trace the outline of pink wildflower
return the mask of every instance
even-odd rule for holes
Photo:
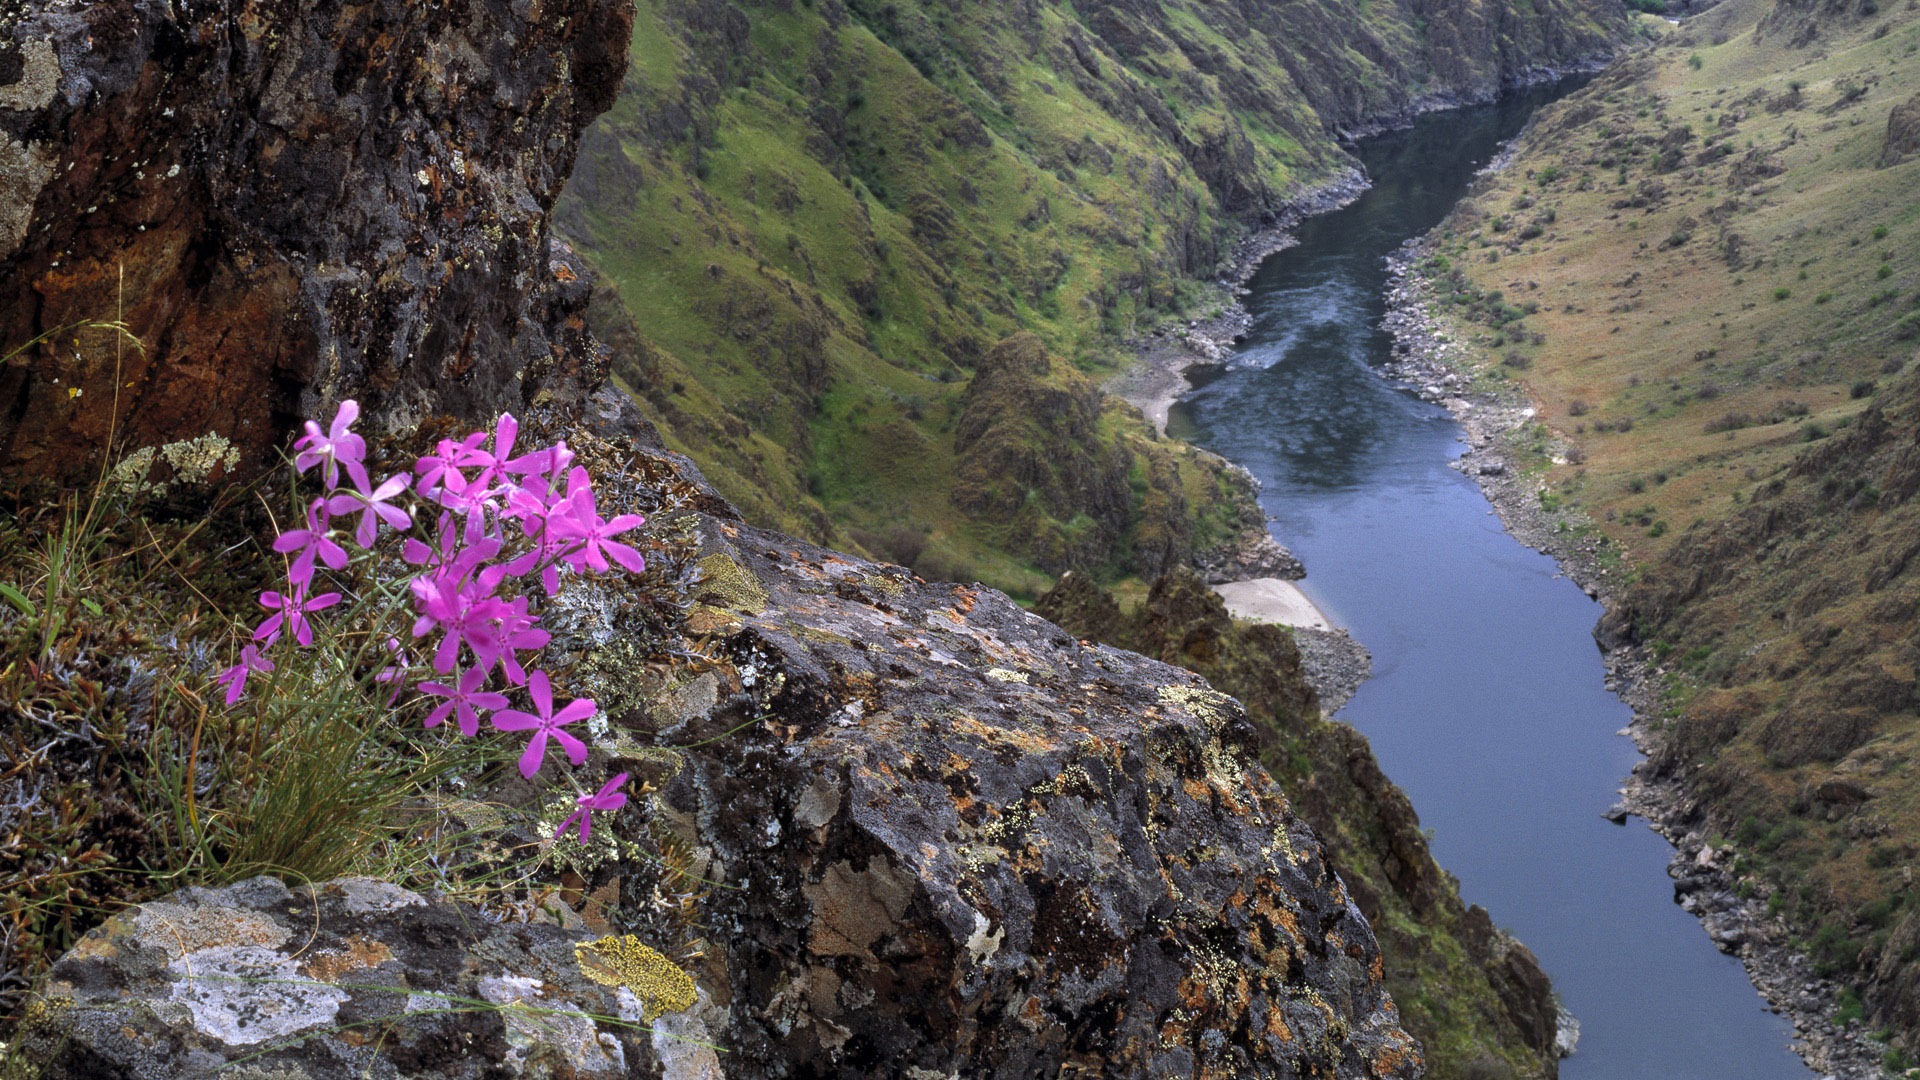
[[[635,549],[610,537],[644,524],[644,517],[629,514],[619,515],[610,521],[598,517],[590,477],[585,468],[575,467],[569,475],[566,500],[548,519],[548,528],[560,536],[580,541],[579,549],[561,556],[576,571],[590,569],[600,574],[610,570],[609,557],[628,571],[638,573],[644,570],[644,559]]]
[[[458,728],[465,737],[476,737],[479,727],[479,717],[475,709],[501,710],[507,707],[509,700],[505,695],[483,691],[488,675],[487,669],[477,667],[468,670],[457,679],[452,686],[437,682],[423,682],[420,686],[422,693],[448,699],[430,713],[423,726],[430,729],[441,725],[451,713],[455,716]]]
[[[624,772],[611,778],[596,794],[579,796],[576,800],[578,809],[568,816],[554,834],[554,839],[558,839],[577,823],[580,843],[585,844],[590,834],[590,816],[593,811],[611,811],[620,809],[627,801],[627,796],[618,790],[627,781],[629,774]]]
[[[466,467],[485,464],[488,458],[478,450],[486,437],[483,432],[476,432],[459,442],[448,439],[440,440],[433,454],[423,456],[415,463],[415,472],[420,475],[415,489],[423,496],[436,497],[443,488],[457,492],[467,487],[468,479],[460,470]]]
[[[341,402],[335,417],[324,435],[316,421],[305,421],[306,435],[295,443],[295,467],[303,472],[315,464],[322,465],[322,475],[329,488],[339,487],[339,469],[344,466],[350,476],[364,488],[369,484],[363,463],[366,450],[364,438],[349,429],[360,413],[357,401],[349,399]]]
[[[260,604],[275,612],[256,629],[252,639],[270,646],[280,638],[283,629],[291,631],[296,641],[303,647],[312,645],[312,628],[306,617],[308,613],[332,606],[342,598],[336,591],[308,599],[301,588],[289,596],[268,590],[260,595]]]
[[[418,614],[412,633],[421,638],[437,626],[444,635],[434,657],[434,669],[446,675],[454,670],[463,641],[478,657],[496,656],[497,640],[492,623],[508,610],[507,605],[492,594],[507,571],[500,566],[488,566],[473,572],[480,559],[474,557],[474,549],[468,549],[446,564],[415,578],[410,584]]]
[[[328,522],[320,516],[325,512],[327,500],[317,498],[309,506],[307,512],[308,528],[291,530],[283,533],[274,541],[273,550],[285,554],[298,551],[288,576],[290,582],[297,587],[303,588],[310,584],[314,575],[316,559],[332,569],[339,570],[347,566],[348,556],[345,550],[329,536]]]
[[[540,769],[543,763],[547,740],[550,736],[561,744],[573,765],[578,766],[585,762],[588,750],[583,742],[561,729],[562,725],[591,717],[598,708],[591,699],[576,699],[557,713],[553,712],[550,680],[544,671],[531,672],[528,688],[537,712],[532,714],[510,709],[497,711],[491,719],[493,726],[502,731],[534,731],[532,740],[520,759],[519,770],[525,778],[531,779]]]
[[[404,688],[406,673],[412,662],[408,654],[404,651],[398,638],[389,637],[383,648],[393,657],[394,663],[378,672],[374,677],[376,682],[392,684],[392,690],[386,703],[390,708],[399,700]]]
[[[383,522],[394,529],[403,531],[411,527],[412,521],[408,512],[386,502],[407,490],[408,484],[405,474],[397,474],[388,478],[376,489],[365,483],[364,471],[356,480],[359,489],[330,497],[325,506],[332,514],[361,513],[354,540],[363,548],[371,548],[376,537],[379,524]]]
[[[215,682],[227,686],[225,701],[228,706],[236,704],[244,694],[244,687],[249,674],[256,672],[264,673],[274,671],[275,664],[261,656],[254,645],[248,644],[242,647],[241,662],[223,671]]]
[[[506,678],[514,685],[524,685],[529,678],[516,657],[517,651],[541,649],[550,641],[550,633],[537,627],[538,617],[527,614],[528,597],[519,596],[501,604],[493,614],[494,624],[490,637],[474,647],[482,669],[489,668],[497,662]]]

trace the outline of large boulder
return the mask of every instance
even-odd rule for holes
[[[1421,1058],[1383,987],[1381,958],[1367,926],[1312,833],[1250,753],[1255,734],[1239,704],[1180,668],[1075,639],[993,591],[936,582],[698,514],[664,521],[690,538],[695,618],[721,641],[725,664],[639,706],[665,742],[694,747],[659,797],[659,808],[712,863],[711,923],[718,928],[702,984],[726,988],[728,1075],[1030,1077],[1077,1069],[1115,1076],[1418,1076]],[[720,744],[697,745],[745,723],[747,731]]]
[[[1905,162],[1920,152],[1920,94],[1916,94],[1906,102],[1890,110],[1885,138],[1879,163],[1881,167],[1891,167]]]

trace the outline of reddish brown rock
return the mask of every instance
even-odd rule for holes
[[[594,363],[581,320],[585,286],[550,245],[546,215],[572,165],[579,129],[610,104],[624,69],[631,8],[611,0],[562,0],[529,8],[502,0],[452,4],[121,0],[83,5],[14,0],[0,38],[0,356],[21,349],[0,368],[0,477],[70,480],[87,474],[110,439],[126,449],[219,434],[256,462],[298,417],[327,411],[340,397],[359,396],[374,429],[404,429],[437,412],[473,416],[524,404],[550,370]],[[120,345],[111,331],[59,328],[121,318],[146,349]]]

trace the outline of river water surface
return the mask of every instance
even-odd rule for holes
[[[1277,537],[1306,562],[1305,591],[1374,653],[1374,676],[1338,715],[1369,737],[1385,770],[1407,791],[1467,902],[1478,902],[1533,949],[1583,1029],[1577,1054],[1561,1064],[1567,1080],[1803,1080],[1811,1074],[1789,1050],[1791,1026],[1766,1010],[1738,961],[1717,951],[1695,919],[1673,903],[1666,843],[1635,818],[1624,829],[1601,818],[1638,755],[1620,731],[1631,719],[1628,708],[1604,687],[1602,662],[1590,633],[1601,609],[1542,555],[1510,538],[1473,482],[1448,466],[1465,446],[1450,416],[1376,376],[1391,342],[1377,326],[1384,311],[1384,255],[1438,223],[1481,166],[1555,90],[1537,90],[1492,106],[1430,114],[1411,129],[1364,141],[1356,150],[1375,186],[1358,203],[1301,225],[1299,245],[1268,260],[1250,286],[1254,328],[1229,365],[1195,372],[1195,390],[1175,410],[1169,429],[1248,467],[1263,483],[1262,501]]]

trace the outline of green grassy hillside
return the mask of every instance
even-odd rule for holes
[[[1236,234],[1349,167],[1328,131],[1399,114],[1427,99],[1485,95],[1531,67],[1567,63],[1608,50],[1624,23],[1613,0],[1458,1],[1418,6],[1365,1],[1278,5],[1238,0],[1028,2],[1012,4],[640,0],[627,85],[617,106],[592,130],[561,209],[562,226],[609,282],[596,321],[617,350],[617,373],[661,429],[757,521],[912,563],[937,576],[976,577],[1030,596],[1060,564],[1032,546],[1008,546],[1004,520],[954,504],[955,440],[967,381],[990,348],[1024,330],[1072,367],[1098,375],[1122,361],[1116,341],[1207,296],[1194,279],[1214,270]],[[1203,521],[1242,515],[1205,457],[1167,445],[1127,483],[1132,518],[1155,516],[1148,503],[1179,501]],[[1156,571],[1156,560],[1191,556],[1177,543],[1140,559],[1120,515],[1109,513],[1098,540],[1071,544],[1074,562],[1107,575]],[[1098,435],[1107,456],[1152,438],[1137,416],[1103,405]],[[1097,509],[1063,486],[1038,513],[1068,528]]]
[[[1659,761],[1705,798],[1702,827],[1739,847],[1743,872],[1792,923],[1820,970],[1849,979],[1865,999],[1865,1020],[1913,1052],[1920,1043],[1920,901],[1912,880],[1920,843],[1920,697],[1920,508],[1920,373],[1920,12],[1908,1],[1838,5],[1728,0],[1541,118],[1514,165],[1444,226],[1426,272],[1447,303],[1454,338],[1473,346],[1487,379],[1519,379],[1539,409],[1536,469],[1543,505],[1563,508],[1568,529],[1593,529],[1611,541],[1631,582],[1606,631],[1645,642],[1668,670],[1667,743]]]

